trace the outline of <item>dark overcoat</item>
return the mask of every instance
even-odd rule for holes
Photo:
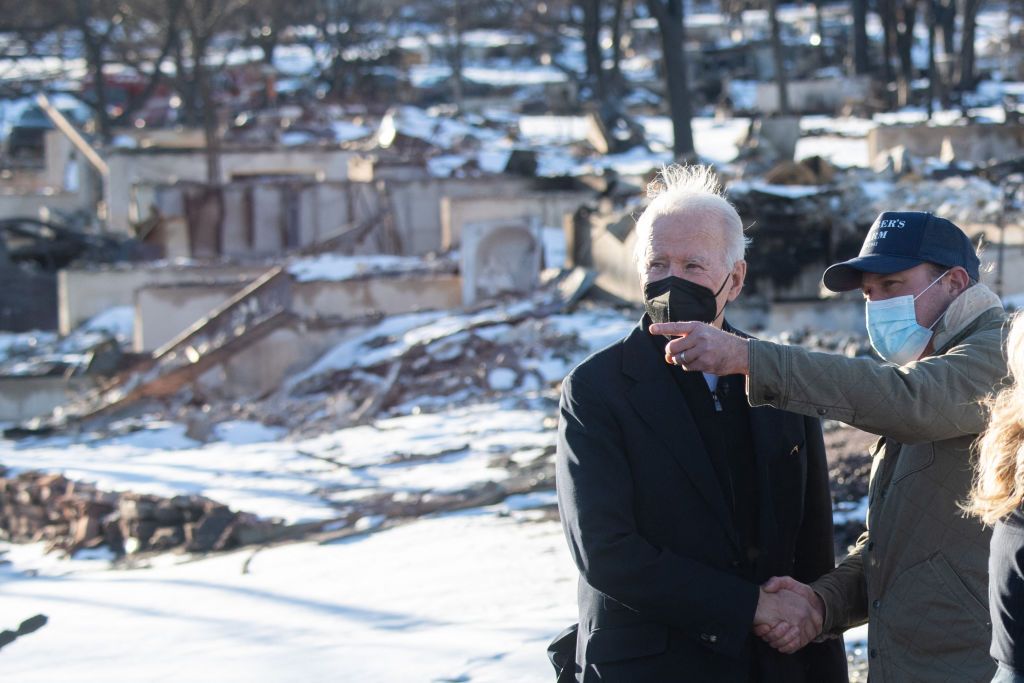
[[[749,680],[754,665],[762,683],[824,683],[847,680],[847,667],[841,639],[812,644],[793,655],[782,655],[751,635],[759,583],[773,576],[790,575],[806,583],[834,567],[832,512],[824,445],[819,421],[768,407],[749,409],[758,491],[757,518],[760,553],[753,560],[741,545],[714,468],[679,385],[642,324],[624,339],[594,354],[574,369],[563,382],[557,457],[557,489],[563,527],[580,577],[578,587],[579,623],[575,658],[576,678],[581,681],[729,683]]]

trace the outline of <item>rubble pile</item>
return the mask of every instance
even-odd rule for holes
[[[898,179],[881,177],[865,169],[850,169],[836,175],[836,186],[841,196],[841,210],[851,222],[863,226],[869,226],[879,212],[896,209],[928,211],[947,218],[963,226],[998,223],[1001,218],[1009,224],[1018,223],[1024,220],[1019,201],[1012,200],[1004,203],[1004,187],[976,175],[953,175],[942,178],[925,178],[909,175]]]
[[[224,550],[243,545],[268,541],[280,533],[282,525],[245,513],[239,513],[202,496],[182,495],[169,499],[156,496],[102,491],[90,484],[68,480],[65,476],[31,471],[9,476],[4,468],[0,468],[0,539],[16,542],[46,542],[50,551],[59,550],[71,555],[80,550],[105,546],[117,556],[153,551],[181,550],[199,553]]]
[[[929,211],[947,218],[961,225],[984,224],[995,224],[1004,210],[1000,187],[976,176],[956,176],[938,180],[920,180],[916,182],[901,182],[891,184],[889,193],[878,198],[870,197],[872,209],[876,213],[894,206],[904,210],[914,210]],[[1022,218],[1018,213],[1006,218],[1014,223]]]
[[[331,502],[337,513],[342,536],[418,518],[428,514],[447,512],[498,504],[513,496],[554,490],[554,446],[549,446],[536,453],[496,453],[491,456],[487,467],[495,472],[495,480],[478,482],[460,490],[390,490],[340,489],[322,488],[316,492]],[[542,514],[531,519],[557,519],[556,505],[553,499],[549,504],[534,506],[534,510],[541,510]],[[439,460],[467,449],[456,449],[423,456],[411,456],[420,460]],[[409,458],[396,454],[390,464],[408,462]]]
[[[35,376],[58,375],[66,377],[109,374],[119,369],[129,360],[124,352],[128,342],[105,330],[82,330],[61,339],[54,333],[37,331],[32,333],[0,334],[0,376]]]
[[[330,371],[304,379],[291,390],[289,398],[305,404],[316,395],[322,398],[342,392],[354,407],[350,420],[353,425],[387,415],[444,406],[517,390],[539,390],[552,387],[580,356],[584,348],[575,333],[563,331],[532,313],[517,318],[507,319],[501,315],[412,344],[375,363]],[[394,341],[386,338],[369,338],[364,345],[370,348]],[[317,425],[301,424],[304,432]]]

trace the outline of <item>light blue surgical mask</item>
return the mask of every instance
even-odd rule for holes
[[[916,319],[915,301],[946,274],[948,270],[937,278],[916,296],[908,295],[900,296],[880,301],[866,301],[866,322],[871,345],[883,359],[901,366],[918,359],[927,346],[933,334],[932,329],[942,317],[941,315],[928,327],[921,326]]]

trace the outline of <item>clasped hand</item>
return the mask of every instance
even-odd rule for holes
[[[761,587],[755,615],[753,632],[774,648],[785,654],[792,654],[816,638],[822,631],[824,607],[820,597],[808,586],[790,577],[774,577]]]

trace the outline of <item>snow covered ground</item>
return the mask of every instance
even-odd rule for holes
[[[574,620],[575,574],[557,523],[532,521],[501,506],[426,519],[384,532],[326,545],[304,543],[254,552],[250,549],[190,562],[168,555],[144,569],[109,571],[103,559],[65,563],[41,556],[37,547],[5,547],[12,566],[0,567],[4,628],[39,613],[49,616],[49,624],[3,649],[0,664],[4,680],[26,683],[154,682],[355,681],[365,682],[460,681],[505,683],[551,680],[552,671],[543,651],[552,636]]]
[[[328,544],[304,543],[255,551],[251,548],[196,560],[180,555],[161,555],[137,570],[113,569],[103,552],[70,561],[43,554],[42,546],[0,546],[0,591],[4,605],[1,628],[12,628],[37,612],[49,616],[49,624],[4,649],[1,668],[7,681],[273,681],[292,680],[413,681],[542,681],[550,676],[543,649],[552,636],[574,619],[575,575],[558,525],[536,507],[554,504],[552,491],[508,497],[502,504],[416,520],[389,529]],[[296,442],[280,439],[280,431],[245,422],[221,423],[212,442],[204,445],[187,438],[180,424],[153,422],[122,436],[100,438],[89,435],[0,444],[0,462],[17,470],[39,468],[98,483],[102,488],[162,494],[201,493],[237,508],[294,522],[337,516],[336,506],[375,493],[441,493],[508,476],[493,464],[496,457],[533,459],[553,442],[549,408],[516,409],[497,403],[396,418]],[[383,520],[373,516],[357,519],[354,527],[371,530]]]
[[[105,491],[126,491],[170,497],[180,494],[200,494],[236,509],[295,524],[338,517],[337,505],[375,492],[403,496],[422,493],[440,494],[458,491],[491,481],[499,482],[509,477],[507,470],[492,463],[497,455],[528,462],[554,443],[554,431],[544,425],[551,409],[520,410],[497,404],[482,405],[384,420],[372,426],[355,427],[300,441],[277,440],[280,431],[250,422],[231,422],[218,424],[217,435],[222,439],[204,445],[186,437],[184,425],[157,421],[146,422],[143,428],[121,436],[100,438],[88,434],[20,443],[0,442],[0,463],[17,471],[34,469],[64,473],[69,479],[92,482]]]

